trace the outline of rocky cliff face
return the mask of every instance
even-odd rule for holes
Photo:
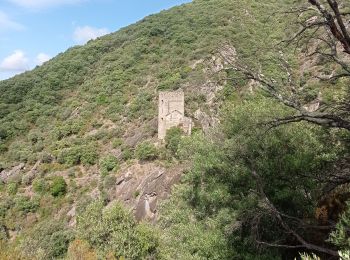
[[[138,220],[145,219],[153,221],[157,220],[157,206],[159,201],[167,198],[170,194],[172,185],[176,184],[179,180],[183,171],[183,166],[180,165],[176,165],[169,168],[153,163],[138,163],[121,171],[121,174],[117,177],[116,186],[110,190],[111,196],[123,202],[134,211],[135,216]]]

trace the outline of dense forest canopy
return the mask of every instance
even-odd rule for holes
[[[34,70],[0,82],[0,236],[0,259],[303,259],[349,259],[350,182],[350,4],[341,0],[256,1],[250,0],[197,0],[148,17],[135,24],[81,46],[72,48]],[[132,213],[116,196],[116,187],[126,180],[119,177],[134,168],[140,169],[144,165],[169,172],[178,171],[182,178],[172,188],[171,196],[160,203],[156,221],[136,221]],[[184,89],[186,100],[186,115],[194,119],[195,127],[192,136],[184,136],[179,128],[169,129],[163,145],[156,139],[157,95],[160,90]],[[133,201],[146,198],[138,188],[131,192]]]

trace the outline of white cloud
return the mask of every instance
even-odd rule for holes
[[[83,26],[85,27],[77,27],[74,32],[73,38],[76,43],[80,44],[84,44],[88,41],[92,39],[96,39],[96,38],[100,37],[109,33],[109,30],[106,28],[96,28],[88,26]]]
[[[36,64],[40,66],[41,65],[47,61],[51,59],[51,58],[52,57],[47,54],[43,53],[39,53],[36,58]]]
[[[29,60],[26,56],[24,52],[20,50],[15,50],[14,53],[5,58],[4,59],[1,63],[0,66],[0,71],[17,72],[22,72],[28,69],[29,69]]]
[[[34,58],[29,59],[25,53],[21,50],[15,50],[12,54],[4,58],[0,63],[0,81],[12,77],[25,71],[31,70],[32,69],[36,66],[40,66],[44,63],[52,58],[50,55],[44,53],[40,53]]]
[[[5,13],[1,11],[0,12],[0,31],[11,30],[20,30],[24,28],[23,25],[20,24],[10,19],[10,17]]]
[[[50,7],[63,5],[70,4],[75,4],[83,1],[85,0],[7,0],[10,2],[19,6],[26,8],[36,9],[40,9]]]
[[[3,80],[10,78],[16,75],[17,74],[19,73],[17,72],[18,73],[10,72],[1,72],[0,70],[0,81]]]

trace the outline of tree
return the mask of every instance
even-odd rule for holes
[[[325,130],[336,129],[338,135],[350,136],[350,89],[349,85],[350,73],[350,29],[347,25],[346,18],[350,16],[350,6],[348,1],[327,0],[309,0],[301,6],[282,12],[284,18],[288,17],[295,21],[295,25],[291,26],[297,29],[293,37],[286,39],[276,47],[276,54],[273,58],[279,65],[279,70],[276,77],[265,75],[264,68],[258,67],[254,68],[244,64],[232,46],[226,45],[220,50],[220,54],[227,64],[224,70],[234,76],[227,80],[231,80],[240,75],[249,80],[266,95],[274,99],[287,108],[288,115],[280,117],[276,116],[273,120],[264,123],[267,131],[283,125],[299,122],[305,122],[320,126]],[[270,216],[285,234],[289,234],[291,243],[280,244],[277,239],[269,242],[259,240],[259,235],[256,242],[261,245],[278,248],[307,250],[337,257],[339,253],[330,245],[309,242],[303,231],[308,230],[326,229],[330,231],[335,227],[333,223],[327,222],[327,227],[311,226],[303,219],[287,214],[276,207],[275,203],[266,195],[265,190],[267,180],[263,173],[258,173],[253,162],[250,166],[251,177],[256,181],[256,191]],[[322,190],[321,197],[334,196],[335,189],[350,182],[350,174],[348,170],[350,163],[349,156],[349,149],[345,148],[344,155],[334,162],[337,166],[322,172]],[[328,88],[341,85],[343,91],[333,91],[328,102],[322,101],[318,96],[313,100],[307,100],[304,89],[312,83],[318,82]],[[292,45],[297,56],[315,64],[316,72],[310,72],[309,76],[305,81],[305,75],[296,70],[288,56],[292,50]],[[258,234],[259,226],[264,223],[261,218],[255,218],[252,232]],[[349,146],[349,139],[339,139],[345,147]],[[307,105],[312,101],[317,101],[317,107],[311,108]],[[309,179],[317,180],[317,174],[307,176]],[[344,204],[349,197],[343,192],[344,200],[340,202]],[[290,182],[296,176],[292,176],[285,182]]]
[[[118,258],[121,257],[125,257],[128,259],[152,259],[157,256],[158,238],[146,224],[137,224],[130,213],[119,203],[112,203],[108,208],[104,208],[103,202],[96,201],[87,206],[86,210],[77,218],[77,237],[85,241],[104,258],[107,255],[111,255]]]
[[[346,24],[345,17],[350,16],[350,12],[345,10],[350,7],[348,3],[343,2],[339,4],[340,1],[330,0],[325,1],[313,0],[309,0],[307,5],[284,12],[284,14],[292,14],[298,16],[296,23],[301,27],[297,33],[292,37],[284,41],[289,49],[291,44],[296,43],[296,49],[308,58],[319,59],[337,66],[329,75],[314,75],[319,79],[325,81],[334,81],[343,78],[350,78],[350,64],[347,58],[350,57],[350,30],[344,25]],[[283,47],[275,50],[280,53],[279,59],[281,70],[285,72],[286,77],[281,77],[281,80],[274,78],[268,78],[262,73],[257,72],[241,63],[230,45],[221,49],[220,54],[230,66],[224,68],[227,70],[232,70],[240,72],[248,79],[255,81],[262,90],[297,113],[287,117],[279,118],[269,123],[273,126],[277,126],[294,122],[306,121],[315,124],[330,128],[338,128],[350,131],[350,105],[348,101],[350,96],[349,89],[342,99],[336,103],[321,107],[315,111],[309,111],[303,103],[297,91],[297,87],[301,80],[300,75],[292,70],[291,66],[285,57]],[[340,47],[343,53],[338,52]],[[326,2],[326,6],[321,2]]]

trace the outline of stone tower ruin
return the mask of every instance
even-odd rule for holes
[[[177,91],[169,92],[159,92],[159,105],[158,128],[158,137],[161,141],[165,138],[167,130],[173,127],[180,127],[186,134],[190,135],[192,128],[192,120],[184,116],[184,92],[181,90]]]

